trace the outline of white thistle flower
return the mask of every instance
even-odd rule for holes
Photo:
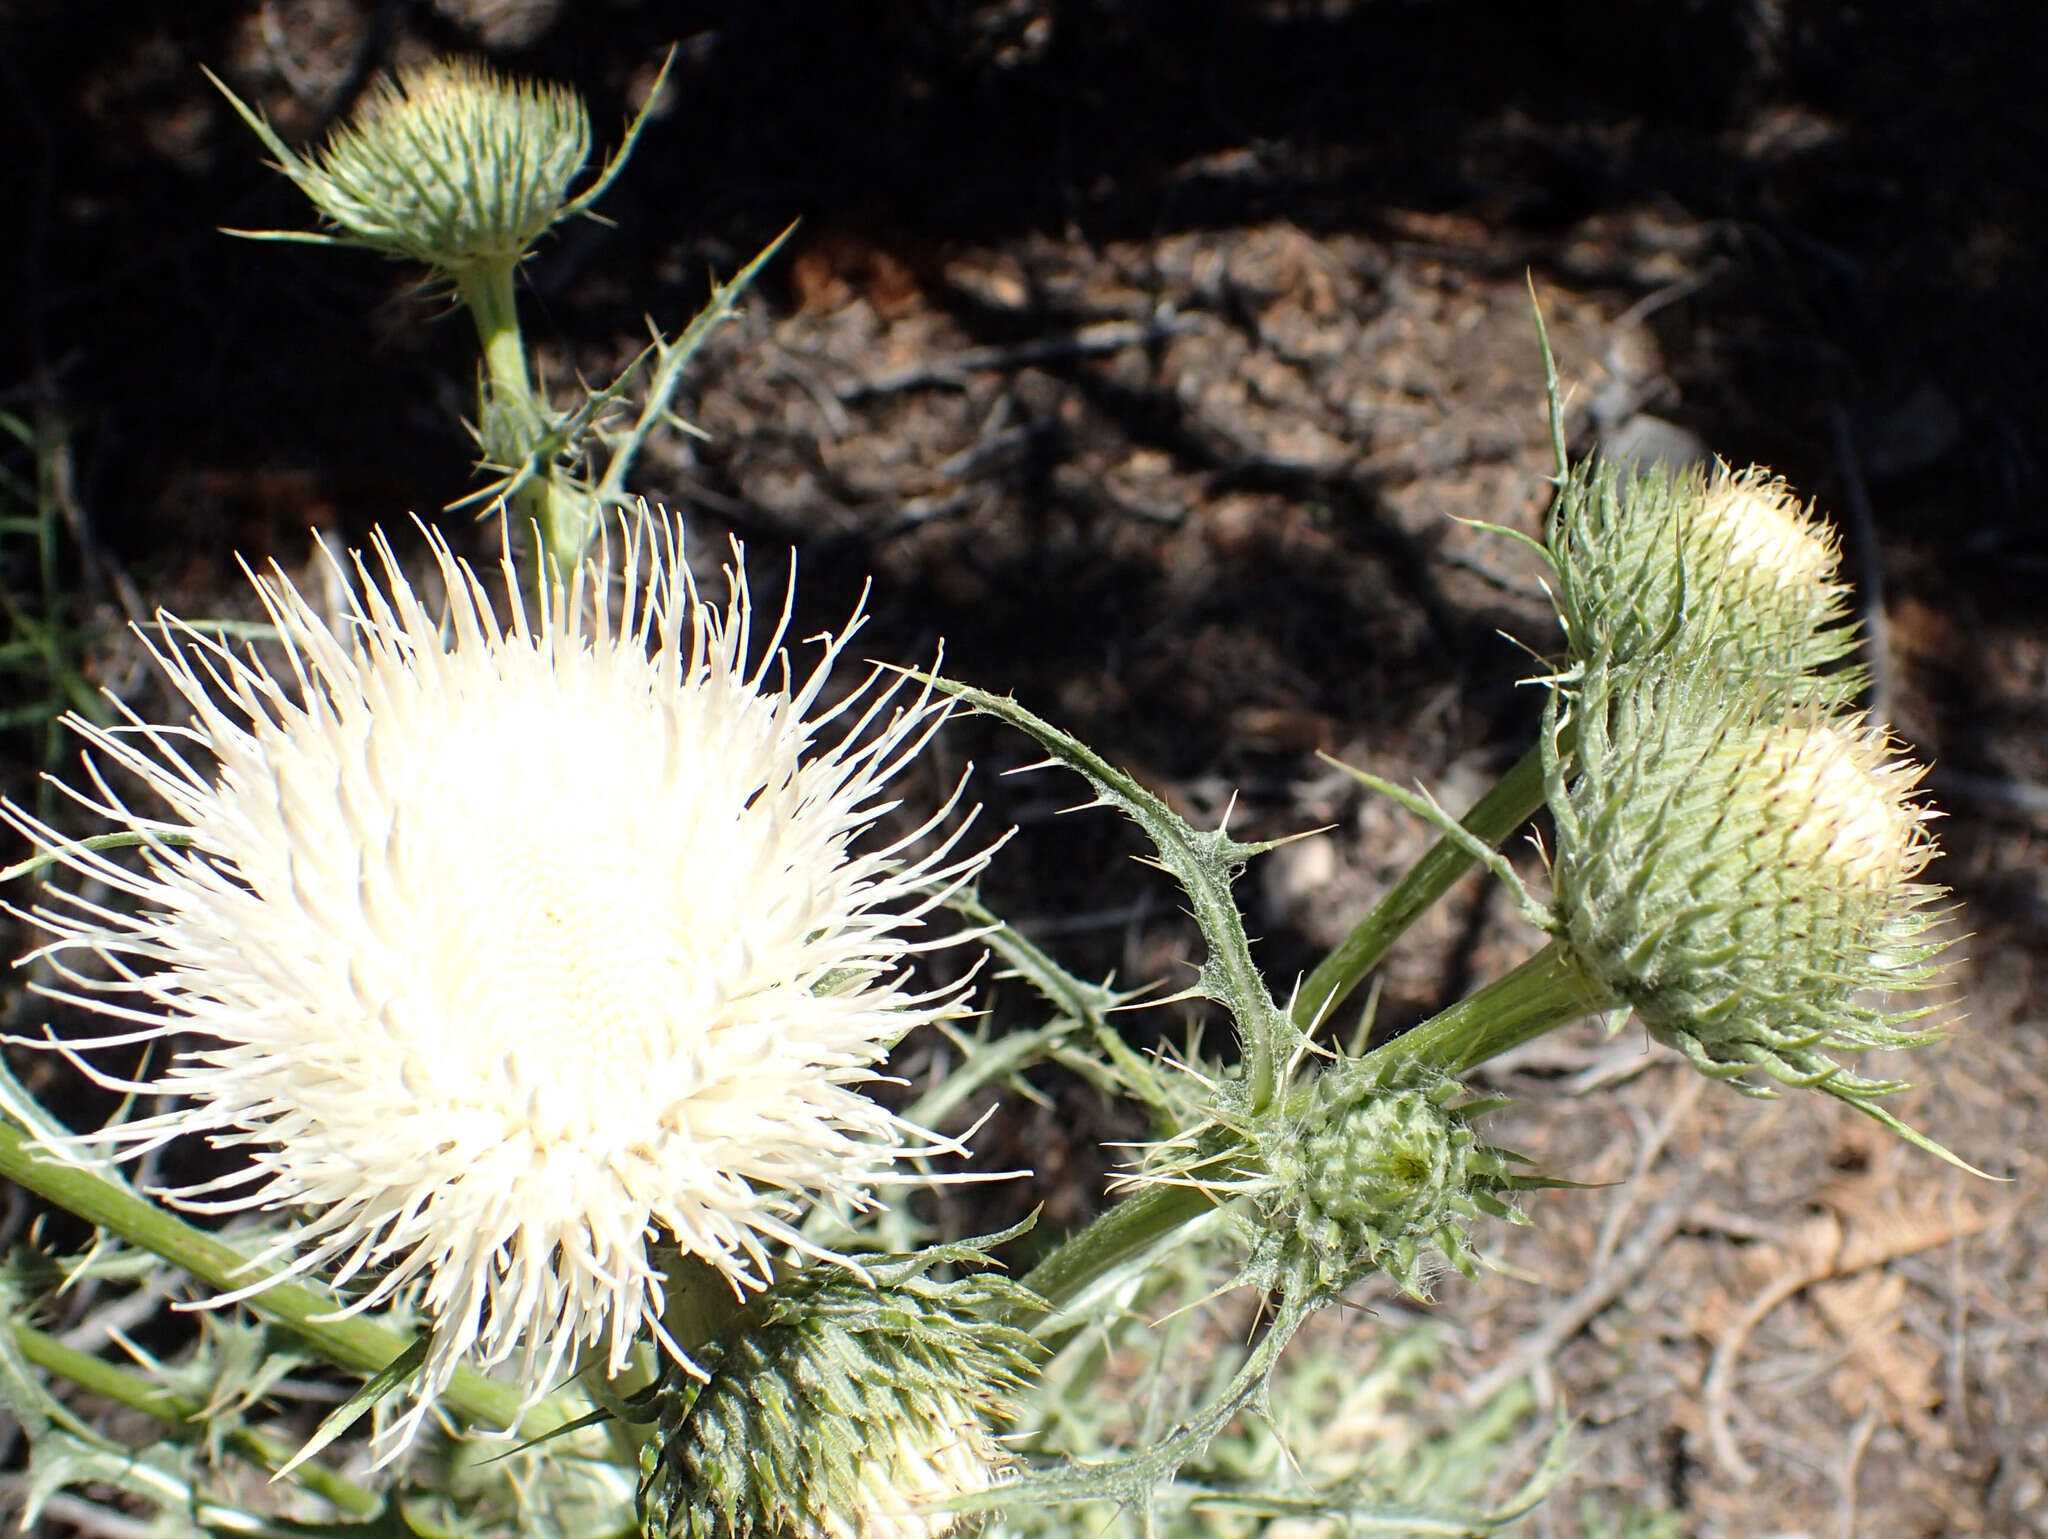
[[[132,809],[88,754],[89,808],[147,840],[139,872],[82,848],[10,805],[0,815],[76,872],[133,900],[115,908],[72,894],[34,912],[64,998],[136,1029],[85,1044],[188,1043],[141,1092],[179,1098],[176,1110],[92,1136],[137,1154],[187,1132],[250,1153],[240,1173],[163,1196],[192,1211],[306,1209],[304,1225],[264,1260],[360,1286],[349,1313],[411,1296],[434,1323],[418,1397],[386,1451],[402,1447],[463,1358],[487,1369],[513,1360],[530,1401],[599,1344],[615,1374],[644,1330],[662,1337],[663,1280],[648,1247],[664,1237],[744,1289],[764,1286],[779,1246],[817,1254],[795,1227],[813,1201],[860,1207],[903,1155],[945,1146],[861,1093],[890,1047],[914,1026],[958,1013],[966,984],[914,993],[904,976],[921,918],[988,859],[955,853],[969,817],[922,855],[913,851],[958,802],[887,847],[856,851],[855,840],[892,806],[884,791],[947,714],[929,689],[907,696],[877,672],[841,704],[820,706],[827,675],[861,622],[857,614],[799,683],[782,654],[787,608],[754,665],[751,600],[741,578],[722,613],[699,599],[668,521],[644,517],[628,527],[622,617],[613,623],[602,581],[530,616],[516,597],[502,622],[478,577],[431,534],[450,615],[431,616],[380,535],[338,631],[277,571],[253,579],[290,665],[279,672],[173,620],[153,656],[192,712],[189,726],[73,724],[97,756],[135,775],[170,808],[163,817]]]

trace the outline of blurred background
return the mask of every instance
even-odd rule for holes
[[[1324,830],[1254,865],[1241,889],[1266,964],[1283,992],[1427,844],[1426,833],[1317,758],[1320,750],[1466,805],[1530,742],[1539,701],[1516,683],[1557,637],[1531,560],[1460,519],[1536,529],[1550,463],[1529,287],[1551,323],[1575,454],[1770,464],[1839,523],[1874,645],[1875,706],[1935,772],[1961,947],[1950,1044],[1915,1060],[1908,1118],[2014,1185],[1973,1184],[1814,1098],[1757,1105],[1698,1083],[1637,1033],[1561,1033],[1487,1071],[1518,1102],[1492,1136],[1603,1192],[1544,1193],[1482,1286],[1444,1285],[1445,1399],[1525,1370],[1583,1420],[1580,1463],[1530,1532],[1600,1532],[1590,1513],[1655,1512],[1694,1535],[2048,1534],[2048,1218],[2032,1195],[2048,1136],[2041,975],[2048,952],[2048,525],[2041,516],[2048,378],[2041,25],[2032,5],[1801,0],[1064,0],[664,3],[653,0],[195,0],[174,7],[21,0],[0,7],[0,413],[0,780],[24,804],[73,757],[55,713],[147,687],[127,620],[248,611],[234,556],[305,570],[314,529],[351,541],[468,492],[476,365],[468,321],[372,256],[233,240],[221,228],[308,228],[309,212],[199,70],[210,66],[293,142],[323,137],[381,70],[449,50],[578,87],[607,148],[677,52],[638,155],[593,220],[559,230],[526,269],[526,333],[550,381],[603,380],[792,222],[802,222],[745,309],[694,364],[680,403],[709,439],[663,438],[643,457],[639,490],[682,513],[707,573],[735,535],[768,592],[798,558],[800,635],[840,623],[870,579],[868,655],[924,664],[1023,699],[1196,817],[1254,836]],[[989,820],[1022,827],[985,896],[1080,973],[1184,984],[1194,932],[1132,833],[1048,774],[1000,777],[1037,754],[987,723],[965,722],[922,771],[931,797],[970,759]],[[1031,1187],[953,1189],[959,1228],[1043,1205],[1061,1228],[1101,1206],[1104,1141],[1139,1131],[1081,1085],[1047,1077],[1040,1105],[1009,1096],[982,1140],[990,1166],[1035,1165]],[[1422,924],[1386,970],[1377,1030],[1406,1027],[1533,949],[1511,906],[1473,880]],[[8,984],[9,1029],[35,1029],[46,1008]],[[1132,1018],[1142,1041],[1178,1040],[1182,1017]],[[496,533],[455,516],[458,539],[488,553]]]

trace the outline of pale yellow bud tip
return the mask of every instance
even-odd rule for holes
[[[1907,798],[1921,774],[1911,763],[1884,759],[1884,742],[1853,734],[1833,725],[1787,727],[1766,737],[1757,750],[1759,781],[1771,783],[1773,796],[1787,810],[1787,848],[1795,859],[1825,864],[1847,879],[1877,890],[1918,874],[1932,854],[1932,843],[1920,828],[1928,813]]]
[[[1797,501],[1783,480],[1759,466],[1735,473],[1724,465],[1717,467],[1700,510],[1701,543],[1714,552],[1723,580],[1748,591],[1786,590],[1833,583],[1839,565],[1839,548],[1830,527]]]

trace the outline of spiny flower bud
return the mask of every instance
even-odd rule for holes
[[[336,232],[329,236],[286,236],[367,247],[397,258],[416,260],[455,277],[480,267],[509,268],[549,226],[589,207],[623,159],[623,149],[594,186],[572,200],[567,189],[589,155],[590,133],[587,111],[573,90],[558,85],[507,81],[476,61],[437,59],[378,80],[350,121],[314,157],[301,156],[222,85],[231,103],[263,140],[282,170],[314,203]]]
[[[1259,1204],[1273,1233],[1291,1235],[1290,1247],[1317,1285],[1336,1292],[1378,1269],[1413,1297],[1425,1297],[1432,1253],[1439,1253],[1461,1272],[1471,1276],[1477,1265],[1462,1221],[1483,1216],[1519,1222],[1521,1217],[1502,1196],[1517,1186],[1502,1152],[1480,1144],[1469,1120],[1470,1107],[1454,1107],[1463,1086],[1447,1077],[1388,1084],[1380,1071],[1345,1061],[1315,1077],[1300,1113],[1271,1119],[1258,1138],[1260,1154],[1271,1181]]]
[[[1895,756],[1889,739],[1857,718],[1832,718],[1811,707],[1783,718],[1766,698],[1729,700],[1725,680],[1654,670],[1619,676],[1593,672],[1574,696],[1579,771],[1570,785],[1551,788],[1559,840],[1553,873],[1560,939],[1596,983],[1705,1071],[1757,1094],[1769,1091],[1742,1078],[1756,1071],[1785,1084],[1818,1086],[1859,1105],[1900,1086],[1858,1078],[1834,1062],[1831,1052],[1917,1045],[1937,1034],[1904,1026],[1924,1011],[1892,1012],[1864,1000],[1865,991],[1907,992],[1928,986],[1941,945],[1927,938],[1941,889],[1917,880],[1936,848],[1924,825],[1933,814],[1910,798],[1922,770]]]
[[[724,1340],[698,1355],[710,1374],[701,1382],[672,1365],[657,1392],[658,1433],[643,1460],[642,1531],[648,1539],[940,1539],[976,1522],[975,1514],[946,1510],[943,1503],[989,1491],[1016,1465],[991,1430],[1014,1415],[1011,1394],[1025,1382],[1036,1347],[1027,1334],[999,1321],[1044,1308],[1020,1285],[987,1274],[941,1283],[922,1274],[923,1257],[870,1266],[872,1286],[833,1268],[813,1269],[763,1295],[737,1317]]]
[[[1856,629],[1848,622],[1847,589],[1838,581],[1839,545],[1830,526],[1794,499],[1783,481],[1756,467],[1738,473],[1718,464],[1710,477],[1695,470],[1673,477],[1660,469],[1632,478],[1609,466],[1596,465],[1575,470],[1557,500],[1549,531],[1549,549],[1559,576],[1559,610],[1574,656],[1588,666],[1624,666],[1663,646],[1698,665],[1774,683],[1786,703],[1846,704],[1862,685],[1860,673],[1835,667],[1855,649]]]

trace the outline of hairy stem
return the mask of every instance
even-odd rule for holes
[[[546,405],[533,386],[517,311],[514,264],[493,261],[456,274],[457,290],[474,322],[485,362],[479,405],[487,461],[496,458],[509,470],[518,470],[541,447],[548,422]],[[560,585],[584,557],[594,531],[592,505],[549,464],[536,467],[535,475],[516,493],[506,513],[515,520],[515,534],[530,528],[537,534],[533,579],[536,596],[549,584]]]
[[[1553,942],[1516,968],[1418,1026],[1367,1054],[1365,1060],[1385,1063],[1403,1059],[1425,1064],[1459,1076],[1484,1062],[1566,1023],[1613,1006],[1614,1000]]]
[[[462,271],[457,277],[457,291],[475,323],[484,357],[487,390],[530,399],[533,393],[517,310],[513,263],[487,263]]]
[[[1192,1186],[1154,1185],[1114,1207],[1060,1245],[1023,1279],[1023,1284],[1058,1309],[1077,1300],[1099,1278],[1144,1253],[1150,1246],[1219,1205],[1208,1192]]]

